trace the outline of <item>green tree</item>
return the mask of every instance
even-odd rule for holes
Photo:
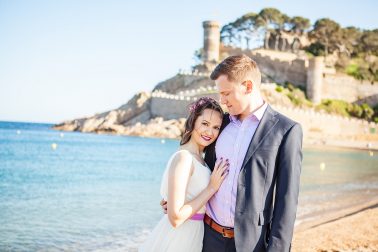
[[[303,17],[297,16],[295,16],[290,19],[289,23],[291,27],[290,26],[290,30],[296,33],[302,35],[309,27],[310,29],[311,24],[309,19]]]
[[[260,31],[258,26],[256,24],[256,20],[259,16],[255,13],[247,13],[240,18],[235,21],[234,25],[239,33],[241,34],[241,38],[245,40],[248,49],[250,46],[250,41],[252,40],[256,40],[256,41],[260,40],[262,32]]]
[[[361,37],[361,41],[362,51],[368,54],[377,55],[378,55],[378,29],[374,29],[376,30],[368,31],[364,31]]]
[[[225,44],[232,44],[236,42],[237,38],[237,29],[235,28],[233,23],[229,23],[229,24],[224,25],[221,30],[220,33],[221,36],[220,37],[221,41]]]
[[[360,46],[360,41],[362,33],[361,30],[355,27],[346,27],[341,30],[341,40],[339,44],[339,50],[342,54],[344,52],[346,53],[348,57],[357,56],[357,55],[361,49],[359,48]]]
[[[309,33],[310,37],[316,39],[316,41],[324,46],[324,51],[326,57],[330,52],[332,52],[338,48],[338,43],[341,39],[342,34],[340,25],[331,19],[325,18],[316,21],[314,25],[314,29]]]
[[[265,30],[264,47],[269,49],[269,44],[268,46],[270,35],[271,37],[271,33],[277,29],[279,29],[280,25],[283,21],[281,20],[283,19],[282,14],[278,9],[272,8],[263,8],[259,13],[257,18],[256,19],[256,25],[257,27],[261,27]]]
[[[275,31],[275,44],[274,49],[278,51],[279,39],[281,35],[281,34],[285,29],[287,27],[290,25],[290,17],[285,14],[281,13],[281,15],[277,18],[276,23],[277,27],[278,27]],[[281,47],[284,48],[285,48],[286,45],[285,44]],[[285,40],[283,40],[283,43],[285,43]]]

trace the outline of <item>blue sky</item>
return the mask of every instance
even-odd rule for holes
[[[313,22],[320,18],[329,17],[343,26],[355,26],[365,29],[378,28],[378,2],[374,1],[287,1],[222,1],[218,0],[198,1],[112,1],[83,1],[79,0],[51,1],[34,1],[0,0],[0,120],[56,123],[66,120],[86,116],[116,108],[127,102],[138,91],[151,91],[156,84],[175,75],[179,69],[188,69],[194,64],[193,52],[202,46],[202,20],[217,20],[223,25],[234,20],[247,12],[257,12],[266,7],[274,7],[290,16],[298,15],[309,18]]]

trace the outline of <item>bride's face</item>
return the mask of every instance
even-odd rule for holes
[[[198,116],[195,123],[193,132],[192,133],[191,138],[198,144],[205,147],[209,145],[215,141],[219,134],[221,125],[222,123],[222,118],[221,114],[217,111],[210,109],[205,109],[202,114],[203,115]]]

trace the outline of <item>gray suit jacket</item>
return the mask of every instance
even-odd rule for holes
[[[235,215],[235,244],[238,252],[263,251],[273,251],[282,252],[290,250],[298,200],[301,167],[302,163],[302,130],[299,124],[272,109],[268,106],[251,141],[244,160],[238,179]],[[212,169],[215,163],[215,143],[206,148],[205,160]],[[229,122],[229,116],[225,115],[222,130]]]

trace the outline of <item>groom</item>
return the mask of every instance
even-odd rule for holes
[[[297,206],[302,158],[302,130],[300,125],[272,109],[263,99],[260,92],[261,74],[257,65],[252,59],[245,55],[229,56],[215,68],[210,77],[216,83],[220,97],[220,102],[227,107],[229,114],[224,117],[222,131],[216,143],[206,149],[205,160],[210,168],[214,167],[216,158],[227,158],[230,164],[229,173],[218,191],[209,201],[206,206],[205,225],[205,233],[203,243],[203,252],[234,251],[243,252],[258,251],[283,252],[290,251]]]

